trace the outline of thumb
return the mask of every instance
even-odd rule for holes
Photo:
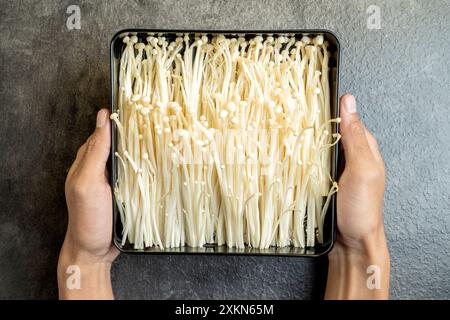
[[[340,112],[341,121],[340,126],[341,139],[344,150],[345,158],[347,163],[371,158],[371,151],[367,140],[365,127],[361,122],[357,110],[355,97],[350,94],[346,94],[341,97],[340,102],[341,107]]]
[[[96,177],[104,177],[107,161],[110,153],[111,139],[111,126],[109,118],[109,111],[106,109],[102,109],[97,113],[96,128],[93,134],[89,138],[86,144],[86,148],[84,158],[82,162],[83,164],[81,168],[82,172]]]

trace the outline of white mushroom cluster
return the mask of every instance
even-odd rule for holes
[[[331,149],[340,139],[339,133],[332,133],[332,122],[338,123],[340,119],[330,117],[329,54],[327,43],[322,36],[297,38],[293,35],[277,36],[240,36],[179,34],[170,39],[152,33],[146,39],[126,35],[120,63],[117,112],[110,115],[118,134],[116,156],[118,176],[113,190],[123,226],[122,243],[128,241],[137,249],[156,246],[162,249],[186,246],[199,247],[209,243],[239,248],[249,247],[264,249],[274,246],[310,247],[323,242],[323,223],[330,201],[338,186],[331,178]]]

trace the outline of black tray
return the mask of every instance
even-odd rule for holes
[[[124,44],[121,40],[126,34],[133,34],[145,40],[147,33],[163,34],[166,38],[174,38],[178,33],[201,34],[222,34],[231,36],[240,35],[253,36],[271,34],[275,36],[285,34],[294,34],[300,38],[304,35],[315,35],[322,34],[330,45],[329,50],[333,52],[330,58],[330,95],[331,117],[337,117],[339,113],[338,92],[339,79],[340,45],[339,40],[333,32],[319,29],[279,30],[250,30],[246,31],[238,30],[175,30],[153,29],[124,29],[115,34],[110,43],[110,66],[111,88],[111,112],[115,112],[117,104],[118,76],[118,69]],[[324,239],[323,244],[317,244],[313,247],[300,248],[289,247],[262,249],[248,248],[240,249],[208,244],[202,247],[187,247],[160,249],[156,247],[141,249],[134,249],[127,240],[124,246],[121,245],[121,236],[122,226],[115,200],[113,200],[113,242],[120,251],[128,253],[169,254],[214,254],[237,255],[296,256],[317,257],[327,253],[332,249],[336,236],[336,194],[334,194],[331,201],[325,218],[323,231]],[[332,148],[332,156],[331,177],[336,181],[338,174],[338,156],[339,151],[337,145]],[[115,185],[117,173],[117,163],[114,156],[111,156],[111,187]],[[114,155],[116,147],[116,127],[113,122],[111,137],[112,137],[111,154]],[[333,133],[338,132],[339,124],[333,124]]]

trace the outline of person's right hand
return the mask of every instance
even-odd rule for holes
[[[347,94],[341,97],[341,115],[340,131],[342,136],[341,140],[345,156],[345,168],[339,180],[339,191],[337,197],[337,218],[338,230],[337,245],[352,251],[361,251],[365,250],[364,246],[382,235],[384,239],[384,229],[382,211],[385,182],[385,167],[376,140],[360,121],[356,108],[356,102],[354,96]]]
[[[389,255],[385,237],[383,219],[383,199],[385,183],[385,171],[384,164],[375,139],[364,126],[361,122],[357,112],[355,98],[349,94],[345,94],[341,99],[340,115],[341,119],[340,127],[341,139],[345,157],[345,168],[339,180],[339,191],[337,195],[337,237],[334,248],[329,255],[329,273],[325,298],[332,299],[348,298],[357,299],[388,298],[389,288]],[[368,289],[367,280],[370,275],[367,271],[369,266],[379,267],[381,279],[381,288],[376,290]]]

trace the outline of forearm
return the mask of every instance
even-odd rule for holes
[[[365,299],[369,300],[376,299],[389,299],[389,291],[390,259],[384,235],[384,231],[363,244],[363,250],[358,251],[343,247],[338,243],[329,255],[328,280],[325,295],[325,299]]]
[[[110,273],[111,263],[107,262],[88,262],[77,254],[63,246],[58,263],[57,273],[59,294],[60,299],[88,300],[93,299],[103,300],[114,299],[111,283]]]

